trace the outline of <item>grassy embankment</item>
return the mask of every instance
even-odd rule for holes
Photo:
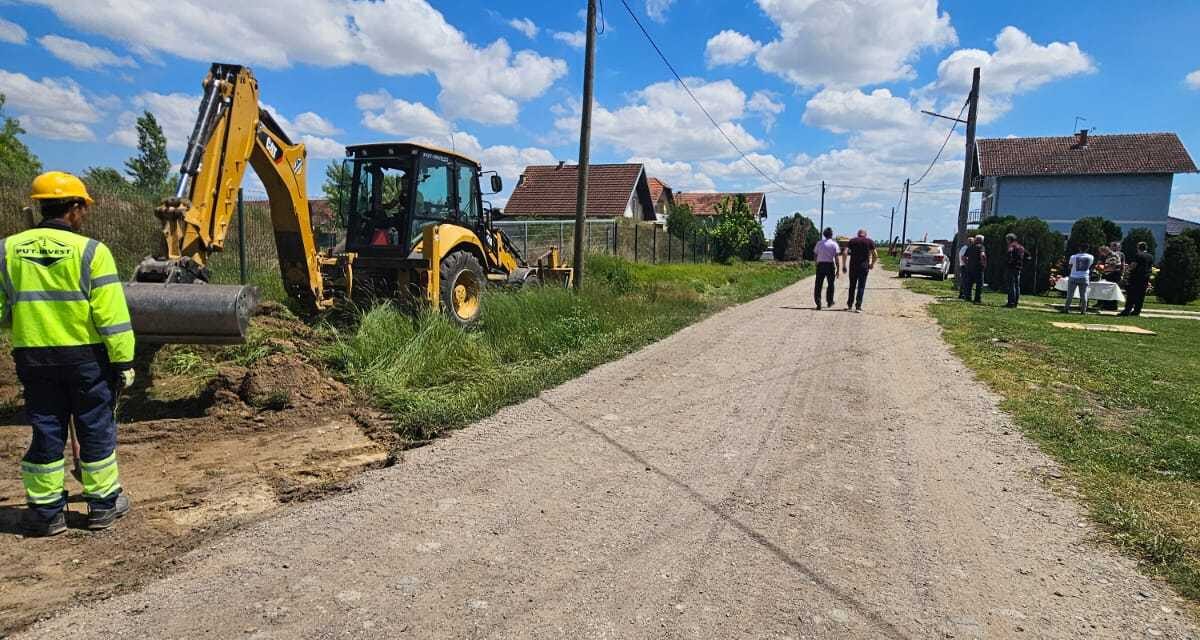
[[[662,338],[722,308],[773,292],[806,275],[793,265],[751,263],[726,266],[707,264],[645,265],[609,257],[592,257],[588,263],[586,285],[581,293],[551,287],[488,295],[479,330],[464,332],[452,326],[438,314],[427,314],[415,319],[386,305],[364,312],[354,328],[340,331],[324,354],[332,369],[377,405],[393,414],[403,436],[415,440],[429,439],[448,428],[461,426]]]
[[[1087,316],[1087,323],[1132,324],[1159,333],[1154,337],[1052,328],[1050,321],[1084,322],[1079,315],[1064,316],[1035,310],[998,308],[1006,301],[1001,293],[986,293],[984,307],[956,301],[952,283],[915,278],[904,281],[913,290],[949,299],[931,305],[931,311],[943,327],[945,338],[980,378],[1005,397],[1004,409],[1014,415],[1022,430],[1062,465],[1080,489],[1093,516],[1108,529],[1114,542],[1140,558],[1149,572],[1169,579],[1185,596],[1200,600],[1200,361],[1195,355],[1200,339],[1200,320]]]

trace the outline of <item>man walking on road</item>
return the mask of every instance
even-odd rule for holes
[[[1026,249],[1019,243],[1016,234],[1009,233],[1006,237],[1008,245],[1005,278],[1006,289],[1008,295],[1007,308],[1016,308],[1019,302],[1021,285],[1021,274],[1026,258]]]
[[[840,268],[841,258],[838,244],[833,238],[833,231],[830,227],[823,230],[823,239],[817,243],[814,250],[816,263],[816,279],[814,293],[814,299],[817,311],[822,308],[822,290],[824,281],[828,280],[828,285],[825,298],[827,307],[832,308],[834,303],[835,289],[835,280],[840,277]]]
[[[859,229],[856,237],[848,241],[844,256],[843,272],[849,272],[849,290],[846,307],[847,311],[853,310],[857,313],[861,313],[868,273],[873,269],[878,258],[876,244],[869,238],[866,229]]]
[[[1065,302],[1061,312],[1068,313],[1070,309],[1075,290],[1079,291],[1081,300],[1080,313],[1086,315],[1088,303],[1088,292],[1092,267],[1095,261],[1095,257],[1088,252],[1090,246],[1086,243],[1080,243],[1078,251],[1067,260],[1070,270]]]
[[[966,279],[960,297],[965,300],[970,300],[977,304],[982,304],[982,289],[985,269],[987,264],[987,255],[984,247],[985,237],[978,234],[971,245],[964,254]],[[973,299],[971,297],[971,288],[975,289]]]
[[[1124,310],[1120,312],[1119,316],[1140,316],[1151,276],[1154,258],[1148,251],[1146,242],[1138,242],[1137,247],[1137,253],[1128,259],[1131,266],[1127,291],[1127,298]]]
[[[106,529],[129,510],[129,500],[121,491],[116,456],[115,398],[118,387],[129,387],[133,381],[134,336],[120,278],[108,247],[79,233],[93,200],[78,177],[60,172],[48,172],[34,179],[31,197],[40,202],[41,223],[0,243],[0,325],[11,326],[14,359],[18,377],[24,388],[25,409],[33,429],[32,443],[20,466],[28,504],[22,523],[27,535],[50,536],[66,531],[64,510],[66,505],[64,445],[72,418],[79,439],[81,479],[88,508],[87,528]]]

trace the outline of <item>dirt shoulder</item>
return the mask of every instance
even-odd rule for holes
[[[877,273],[863,315],[810,310],[810,281],[725,312],[406,456],[404,463],[362,475],[355,491],[287,510],[183,556],[173,572],[138,591],[83,606],[34,627],[24,637],[194,637],[239,633],[258,638],[334,637],[749,637],[1196,637],[1196,632],[1172,592],[1138,573],[1134,563],[1099,543],[1081,508],[1062,495],[1052,463],[1015,432],[990,395],[947,350],[920,297]]]

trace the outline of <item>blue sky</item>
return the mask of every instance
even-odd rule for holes
[[[816,214],[820,180],[834,185],[826,196],[826,221],[845,233],[863,225],[882,238],[904,179],[924,173],[948,133],[947,123],[919,115],[921,107],[956,113],[964,100],[971,66],[983,66],[980,137],[1067,135],[1077,114],[1099,133],[1175,131],[1194,154],[1200,145],[1200,45],[1195,44],[1194,25],[1200,23],[1200,2],[1034,2],[976,3],[953,0],[627,0],[723,129],[776,184],[755,173],[696,109],[651,49],[619,0],[603,1],[607,26],[598,40],[593,161],[639,161],[677,190],[766,190],[773,219],[795,211]],[[160,116],[177,162],[195,116],[201,80],[212,60],[247,64],[255,69],[263,100],[310,149],[310,191],[318,193],[325,163],[338,158],[342,145],[384,139],[418,139],[458,148],[500,171],[511,187],[524,165],[576,159],[584,2],[378,0],[307,0],[244,2],[209,0],[96,0],[82,8],[75,0],[0,1],[0,91],[8,95],[7,110],[30,130],[25,139],[48,167],[77,171],[96,165],[119,166],[132,152],[131,119],[145,108]],[[954,228],[964,143],[960,129],[910,200],[909,236],[947,237]],[[1200,219],[1200,175],[1177,176],[1173,214]]]

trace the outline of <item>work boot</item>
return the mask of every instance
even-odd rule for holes
[[[45,518],[32,509],[27,509],[23,515],[21,524],[24,535],[31,537],[48,537],[62,533],[67,529],[64,511],[60,511],[50,519]]]
[[[114,524],[116,520],[128,513],[130,509],[130,502],[127,496],[122,492],[117,498],[113,507],[109,509],[97,509],[90,506],[87,521],[87,528],[91,530],[101,530],[109,528]]]

